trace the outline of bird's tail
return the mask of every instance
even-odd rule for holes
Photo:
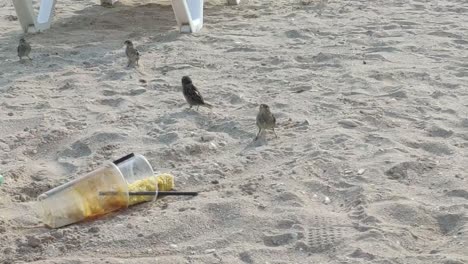
[[[210,104],[205,102],[202,106],[204,106],[210,109],[214,108],[212,107],[214,106]]]

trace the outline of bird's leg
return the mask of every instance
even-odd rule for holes
[[[257,140],[262,130],[260,127],[259,130],[255,138],[255,142]]]
[[[199,110],[199,106],[197,104],[197,112]]]
[[[278,137],[273,127],[273,131],[274,133],[276,138],[278,138]]]

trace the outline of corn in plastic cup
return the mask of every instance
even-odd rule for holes
[[[87,219],[91,219],[116,210],[127,207],[134,204],[146,201],[153,201],[157,198],[158,184],[158,179],[148,161],[141,155],[135,155],[131,154],[116,161],[108,163],[84,176],[57,187],[42,194],[38,198],[40,206],[43,222],[54,229]],[[153,191],[155,194],[138,195],[130,197],[129,192],[144,191]]]

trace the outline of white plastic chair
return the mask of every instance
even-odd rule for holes
[[[35,32],[49,29],[53,18],[53,13],[56,1],[57,0],[40,0],[40,7],[38,16],[36,17],[33,9],[32,0],[12,0],[19,20],[24,32]],[[200,31],[203,26],[203,4],[204,0],[171,0],[173,9],[180,32],[185,33],[191,33]],[[101,4],[112,5],[119,0],[101,0]],[[240,0],[227,0],[228,4],[239,4]]]
[[[37,18],[33,9],[32,0],[12,0],[19,20],[24,32],[35,32],[45,30],[49,28],[52,21],[54,7],[55,7],[56,0],[41,0],[39,12]]]

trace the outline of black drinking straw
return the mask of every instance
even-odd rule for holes
[[[129,192],[127,193],[131,196],[140,196],[149,195],[153,196],[157,194],[159,197],[159,195],[170,196],[197,196],[199,192],[189,192],[169,191],[158,191],[160,192],[152,191],[138,191],[136,192]],[[116,195],[120,192],[111,191],[107,191],[109,192],[99,192],[99,195]]]
[[[116,165],[117,165],[122,162],[127,160],[135,156],[134,153],[131,153],[114,161],[112,162]]]
[[[153,195],[157,194],[158,196],[161,195],[165,195],[182,196],[194,196],[198,195],[198,192],[190,192],[172,191],[161,191],[157,192],[153,191],[141,191],[139,192],[129,192],[129,195]]]

